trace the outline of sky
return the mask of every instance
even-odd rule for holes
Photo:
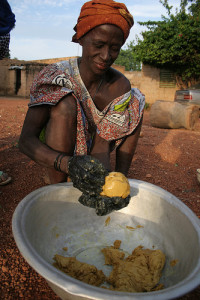
[[[74,56],[81,56],[81,47],[76,43],[71,42],[71,39],[74,33],[75,33],[73,29],[76,24],[80,12],[81,6],[87,1],[83,0],[8,0],[9,3],[16,18],[16,26],[11,32],[10,50],[11,58],[16,58],[22,60],[32,60],[54,58]],[[136,36],[141,37],[141,31],[146,30],[146,27],[138,24],[138,22],[144,22],[149,20],[156,21],[161,20],[161,16],[163,15],[167,16],[167,12],[159,0],[120,0],[117,2],[123,2],[127,7],[134,18],[134,25],[131,30],[129,37],[124,45],[124,49],[126,48],[128,43],[136,39]],[[180,0],[168,0],[169,4],[172,5],[174,10],[178,7]]]

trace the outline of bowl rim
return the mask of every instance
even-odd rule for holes
[[[85,297],[93,299],[106,300],[108,299],[119,300],[123,297],[124,300],[132,299],[161,300],[167,300],[176,298],[188,293],[197,287],[200,283],[200,276],[196,276],[200,273],[200,256],[196,266],[186,279],[181,281],[175,285],[158,291],[150,292],[146,292],[144,297],[144,293],[134,293],[111,291],[87,284],[71,277],[58,270],[39,255],[31,245],[29,241],[26,239],[25,232],[22,227],[23,216],[23,212],[27,209],[27,205],[31,205],[34,200],[36,195],[54,190],[61,187],[73,187],[72,182],[66,182],[42,187],[30,193],[17,205],[12,218],[12,231],[17,246],[21,254],[32,268],[50,283],[73,295]],[[179,209],[189,219],[197,233],[199,241],[199,247],[200,245],[200,221],[190,208],[175,196],[162,188],[150,183],[144,181],[133,179],[129,179],[130,186],[139,187],[140,184],[147,189],[154,190],[158,194],[164,194],[169,196],[167,201],[172,205]],[[77,281],[78,283],[78,289],[77,286]]]

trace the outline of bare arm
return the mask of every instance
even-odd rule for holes
[[[132,161],[132,160],[137,144],[140,132],[141,131],[142,119],[141,120],[139,124],[135,130],[132,135],[128,136],[122,144],[116,151],[116,164],[115,171],[123,173],[126,177]]]
[[[40,141],[39,138],[41,131],[47,122],[49,118],[49,105],[43,105],[41,106],[37,106],[29,108],[25,119],[21,134],[19,141],[19,147],[21,152],[22,152],[39,164],[48,168],[54,168],[54,162],[59,152],[56,151]],[[64,160],[63,159],[62,167],[63,171],[66,170],[67,164],[67,157],[64,164]]]
[[[93,144],[93,146],[90,154],[99,160],[104,166],[107,170],[111,170],[110,159],[110,143],[102,138],[96,133],[94,137]]]

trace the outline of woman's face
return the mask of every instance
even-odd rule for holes
[[[115,25],[105,24],[106,25],[101,25],[93,29],[83,37],[79,41],[82,46],[82,63],[84,63],[84,66],[87,66],[87,70],[100,75],[106,72],[107,69],[111,66],[118,56],[118,55],[123,44],[123,33],[121,29]]]

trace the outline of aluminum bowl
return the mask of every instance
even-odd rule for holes
[[[77,201],[81,193],[69,183],[52,185],[38,189],[25,197],[19,204],[14,213],[12,223],[13,234],[17,245],[22,255],[26,260],[40,275],[44,277],[51,288],[62,299],[98,299],[107,300],[150,299],[154,300],[171,299],[182,296],[197,287],[200,283],[200,221],[188,207],[170,193],[154,185],[139,180],[129,180],[131,187],[131,200],[128,207],[105,216],[96,216],[94,209],[83,206]],[[111,267],[104,265],[103,253],[99,250],[106,246],[112,245],[117,238],[122,241],[121,248],[129,254],[138,244],[151,249],[160,249],[166,254],[166,262],[161,280],[165,287],[163,290],[144,293],[130,293],[113,291],[88,285],[69,276],[52,266],[54,254],[59,254],[67,256],[75,256],[81,261],[90,263],[101,269],[108,275]],[[170,263],[173,260],[179,260],[173,268]],[[105,222],[110,215],[110,223]],[[68,252],[64,251],[63,247],[68,247]],[[137,228],[133,230],[126,226]]]

